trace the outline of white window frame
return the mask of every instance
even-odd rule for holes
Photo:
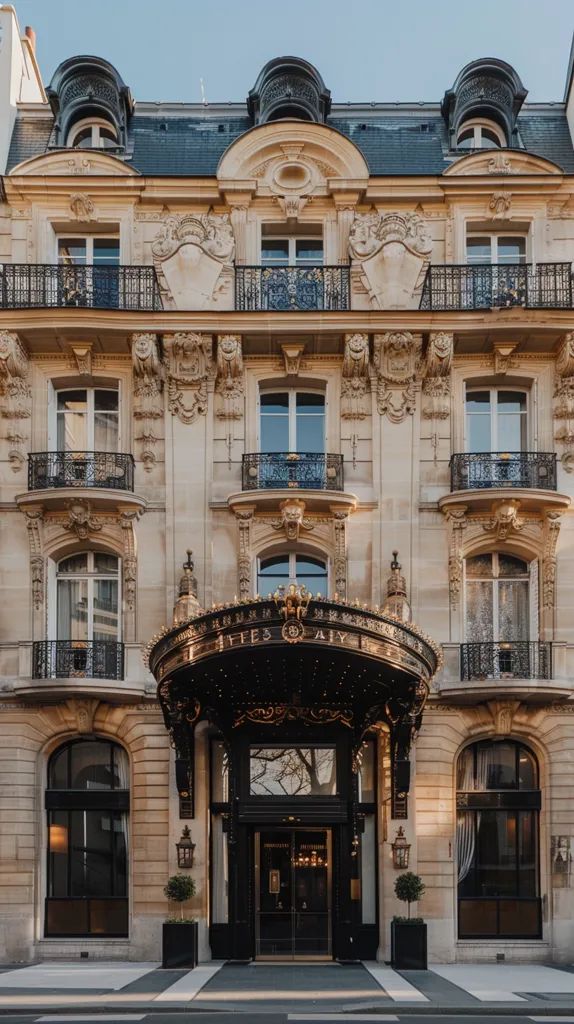
[[[296,396],[302,393],[322,395],[324,401],[323,408],[324,433],[323,442],[323,451],[317,454],[326,454],[327,416],[327,403],[325,391],[318,388],[306,387],[289,388],[278,383],[277,387],[267,386],[258,390],[258,427],[257,431],[258,441],[258,451],[261,452],[262,424],[262,416],[261,397],[267,394],[288,394],[288,423],[289,443],[288,452],[294,454],[297,450],[297,415]]]
[[[119,141],[117,131],[112,123],[103,118],[94,118],[90,117],[74,123],[68,133],[67,142],[67,146],[71,148],[87,148],[100,149],[104,150],[111,147],[107,147],[103,144],[103,140],[100,131],[103,128],[115,136],[115,146],[119,147]],[[92,136],[91,147],[75,147],[75,141],[78,135],[88,127],[91,128]]]
[[[490,396],[490,413],[488,417],[490,424],[490,453],[494,453],[509,450],[498,445],[498,393],[502,391],[514,392],[525,397],[526,401],[526,407],[523,415],[526,421],[525,440],[525,447],[520,450],[524,452],[531,451],[530,410],[530,392],[523,387],[509,385],[483,385],[466,382],[464,396],[464,451],[468,454],[474,454],[469,445],[469,418],[470,414],[467,407],[467,398],[474,392],[488,392]]]
[[[501,231],[497,232],[472,230],[466,232],[465,247],[465,261],[468,266],[486,264],[505,266],[510,265],[503,262],[499,264],[498,257],[498,242],[499,238],[510,239],[516,238],[524,241],[524,251],[523,258],[518,258],[516,262],[522,265],[528,263],[529,257],[529,237],[528,233],[515,231]],[[490,239],[490,260],[477,260],[469,259],[468,241],[472,239]]]
[[[87,554],[87,572],[68,573],[59,573],[59,563],[71,556],[64,555],[60,558],[53,561],[53,571],[50,588],[53,594],[53,599],[50,603],[51,612],[49,616],[49,636],[53,636],[58,640],[70,640],[70,637],[58,638],[58,580],[63,579],[88,580],[88,605],[87,642],[93,642],[94,588],[93,584],[96,579],[112,579],[117,580],[118,605],[117,636],[109,642],[122,643],[122,624],[122,559],[113,552],[104,552],[117,560],[117,575],[96,572],[93,568],[94,564],[94,555],[100,552],[84,551],[77,552],[77,554]],[[79,645],[84,641],[77,641]]]
[[[482,140],[482,132],[484,128],[497,138],[499,143],[499,148],[507,148],[506,136],[500,126],[495,122],[491,120],[483,118],[477,118],[464,121],[460,126],[457,133],[456,148],[466,149],[470,152],[481,151],[496,148],[491,146],[485,147],[481,146]],[[459,147],[460,137],[464,134],[466,134],[469,130],[473,130],[473,145],[470,147]]]
[[[117,394],[118,404],[117,420],[118,424],[116,452],[109,454],[116,454],[122,452],[121,437],[121,391],[118,383],[118,388],[106,386],[86,386],[80,382],[72,381],[68,384],[56,387],[50,386],[49,405],[48,441],[50,451],[58,451],[58,395],[63,392],[74,391],[85,391],[87,395],[87,408],[86,412],[87,428],[86,436],[87,444],[86,451],[94,451],[95,407],[95,392],[100,391],[111,391]]]
[[[468,635],[468,618],[467,614],[468,592],[468,584],[474,582],[490,582],[492,586],[492,641],[484,641],[495,643],[529,642],[538,640],[538,623],[535,614],[537,595],[533,593],[533,585],[536,575],[532,570],[533,563],[529,563],[527,559],[521,558],[528,568],[524,576],[500,576],[498,572],[498,556],[506,552],[484,552],[490,556],[494,568],[492,577],[475,577],[467,578],[467,560],[474,556],[470,555],[464,561],[464,634],[466,643],[482,642]],[[508,641],[499,637],[499,584],[501,580],[508,582],[527,581],[527,602],[529,610],[528,634],[525,640],[519,641]],[[519,555],[511,555],[519,559]]]
[[[87,235],[82,233],[77,233],[73,232],[61,232],[57,234],[55,239],[56,255],[56,261],[58,265],[87,266],[94,264],[94,240],[118,241],[118,263],[107,262],[98,262],[97,266],[121,266],[121,248],[119,232],[107,232],[104,234]],[[60,242],[65,239],[69,239],[75,241],[85,242],[86,252],[85,262],[79,263],[67,264],[64,260],[59,251]]]
[[[326,573],[326,594],[320,591],[323,597],[327,597],[330,592],[330,561],[328,557],[322,553],[310,553],[299,550],[281,550],[274,552],[268,551],[257,556],[255,567],[255,576],[257,587],[259,587],[261,562],[271,558],[282,557],[287,558],[288,564],[289,577],[286,581],[286,586],[297,581],[296,572],[296,561],[297,557],[306,558],[312,558],[324,562]],[[257,593],[261,593],[258,589]]]
[[[269,266],[286,267],[301,267],[324,266],[324,241],[323,236],[299,234],[301,235],[291,236],[278,234],[268,235],[262,235],[260,251],[262,265]],[[297,259],[296,254],[296,243],[300,241],[311,241],[316,243],[320,242],[323,252],[323,259],[319,264],[315,261]],[[265,258],[265,263],[264,265],[263,246],[266,241],[275,242],[279,241],[288,243],[288,263],[276,260]]]

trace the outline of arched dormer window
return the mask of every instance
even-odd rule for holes
[[[119,148],[118,137],[114,126],[102,118],[85,118],[75,123],[70,130],[67,139],[67,145],[74,148],[113,149]]]
[[[254,124],[261,124],[280,119],[292,118],[319,123],[324,123],[330,110],[331,96],[320,74],[314,66],[300,58],[290,57],[280,57],[268,62],[261,71],[253,88],[250,92],[247,100],[248,110]]]
[[[475,118],[464,122],[459,129],[456,142],[456,149],[472,151],[482,149],[490,149],[506,147],[506,139],[503,131],[493,120]]]

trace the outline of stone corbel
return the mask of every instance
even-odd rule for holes
[[[169,358],[169,370],[167,378],[168,394],[168,408],[172,415],[176,415],[182,423],[188,425],[194,422],[198,416],[205,416],[208,408],[208,391],[213,387],[215,376],[215,366],[212,356],[212,336],[189,332],[178,332],[164,337]]]
[[[510,535],[521,532],[525,525],[525,519],[519,516],[520,501],[515,499],[504,499],[493,504],[491,516],[486,523],[482,524],[484,531],[493,533],[496,538],[497,542],[506,541]]]
[[[279,504],[280,516],[281,517],[271,520],[270,524],[273,529],[278,530],[284,530],[287,541],[297,541],[301,531],[309,532],[313,530],[315,525],[312,519],[305,517],[305,502],[297,498],[289,498]]]
[[[554,395],[554,418],[556,422],[555,439],[562,448],[561,461],[565,471],[571,473],[574,469],[574,331],[565,334],[561,341],[556,358],[556,375]]]
[[[41,610],[44,603],[45,593],[45,561],[43,551],[43,531],[44,509],[40,506],[21,506],[25,516],[29,547],[30,567],[30,576],[33,608],[37,611]]]
[[[345,335],[341,388],[341,415],[342,419],[363,420],[367,414],[367,408],[366,397],[369,390],[370,380],[370,359],[368,334],[357,333]]]
[[[238,566],[238,580],[240,601],[251,598],[251,567],[252,563],[251,542],[251,533],[254,516],[254,507],[234,511],[238,525],[239,539]]]
[[[92,342],[85,343],[70,343],[69,347],[75,362],[78,374],[82,377],[92,377]]]
[[[217,335],[217,355],[216,359],[217,371],[215,390],[221,399],[221,404],[217,412],[218,417],[229,421],[241,419],[243,415],[243,406],[245,387],[245,381],[241,335]]]
[[[380,414],[387,416],[391,423],[401,423],[409,415],[413,415],[416,407],[417,378],[420,373],[420,360],[422,344],[420,336],[405,332],[388,332],[374,336],[374,366],[376,377],[377,408]]]
[[[162,437],[156,434],[156,425],[163,417],[163,400],[162,396],[164,369],[160,355],[158,339],[154,333],[135,333],[131,338],[134,404],[133,417],[139,427],[134,439],[138,445],[139,456],[146,472],[150,472],[156,463],[156,446],[162,441]]]
[[[487,702],[487,706],[492,718],[495,736],[507,736],[511,734],[513,729],[513,722],[522,702],[514,700],[500,701],[495,700]]]
[[[282,352],[284,361],[286,375],[291,376],[298,376],[301,368],[302,357],[306,347],[305,342],[280,342],[279,346]]]
[[[448,559],[449,591],[451,607],[456,608],[459,600],[463,573],[463,534],[468,525],[467,513],[468,505],[449,506],[444,512],[447,523],[448,543],[449,554]]]
[[[496,374],[505,375],[509,369],[516,368],[519,364],[517,359],[512,356],[518,346],[517,342],[494,341],[493,345],[494,353],[494,370]]]
[[[29,381],[29,362],[27,354],[16,333],[8,331],[0,331],[0,405],[2,418],[7,421],[7,428],[4,436],[8,444],[8,459],[14,472],[20,472],[26,463],[26,450],[28,439],[28,431],[23,432],[23,424],[31,418],[31,389]]]

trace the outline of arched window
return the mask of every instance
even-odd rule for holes
[[[52,675],[70,677],[78,676],[96,678],[120,678],[121,648],[119,642],[121,635],[119,578],[119,558],[107,553],[90,551],[77,553],[59,561],[56,573],[56,642],[53,655],[55,662],[51,667]]]
[[[505,642],[529,639],[529,566],[527,562],[508,554],[500,553],[490,553],[467,558],[465,562],[466,598],[466,637],[468,642]]]
[[[67,145],[74,148],[86,148],[115,149],[119,146],[116,130],[108,121],[100,118],[89,118],[75,123],[68,134]]]
[[[494,121],[478,119],[466,120],[458,131],[456,149],[471,150],[500,148],[506,146],[506,141],[503,131]]]
[[[328,572],[326,562],[318,558],[292,552],[259,559],[258,565],[257,586],[258,593],[264,596],[274,593],[281,586],[286,586],[291,582],[296,582],[300,585],[304,585],[311,593],[326,596],[328,589]]]
[[[480,741],[465,749],[459,757],[457,767],[457,822],[456,855],[457,862],[459,938],[538,938],[541,933],[541,915],[538,862],[540,793],[536,758],[524,744],[505,739]]]
[[[46,910],[46,935],[52,937],[88,936],[97,937],[128,935],[128,847],[129,765],[126,752],[114,742],[90,738],[75,740],[56,750],[49,760],[46,797],[48,840],[48,868]]]

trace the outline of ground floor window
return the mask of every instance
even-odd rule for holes
[[[531,938],[540,936],[541,925],[538,872],[538,843],[540,795],[536,760],[531,752],[520,743],[505,741],[480,741],[464,750],[458,761],[457,804],[458,923],[460,938]]]
[[[126,752],[117,745],[107,741],[90,739],[73,741],[58,749],[50,758],[46,794],[48,849],[45,931],[47,936],[125,936],[128,932],[128,848],[129,770]]]

